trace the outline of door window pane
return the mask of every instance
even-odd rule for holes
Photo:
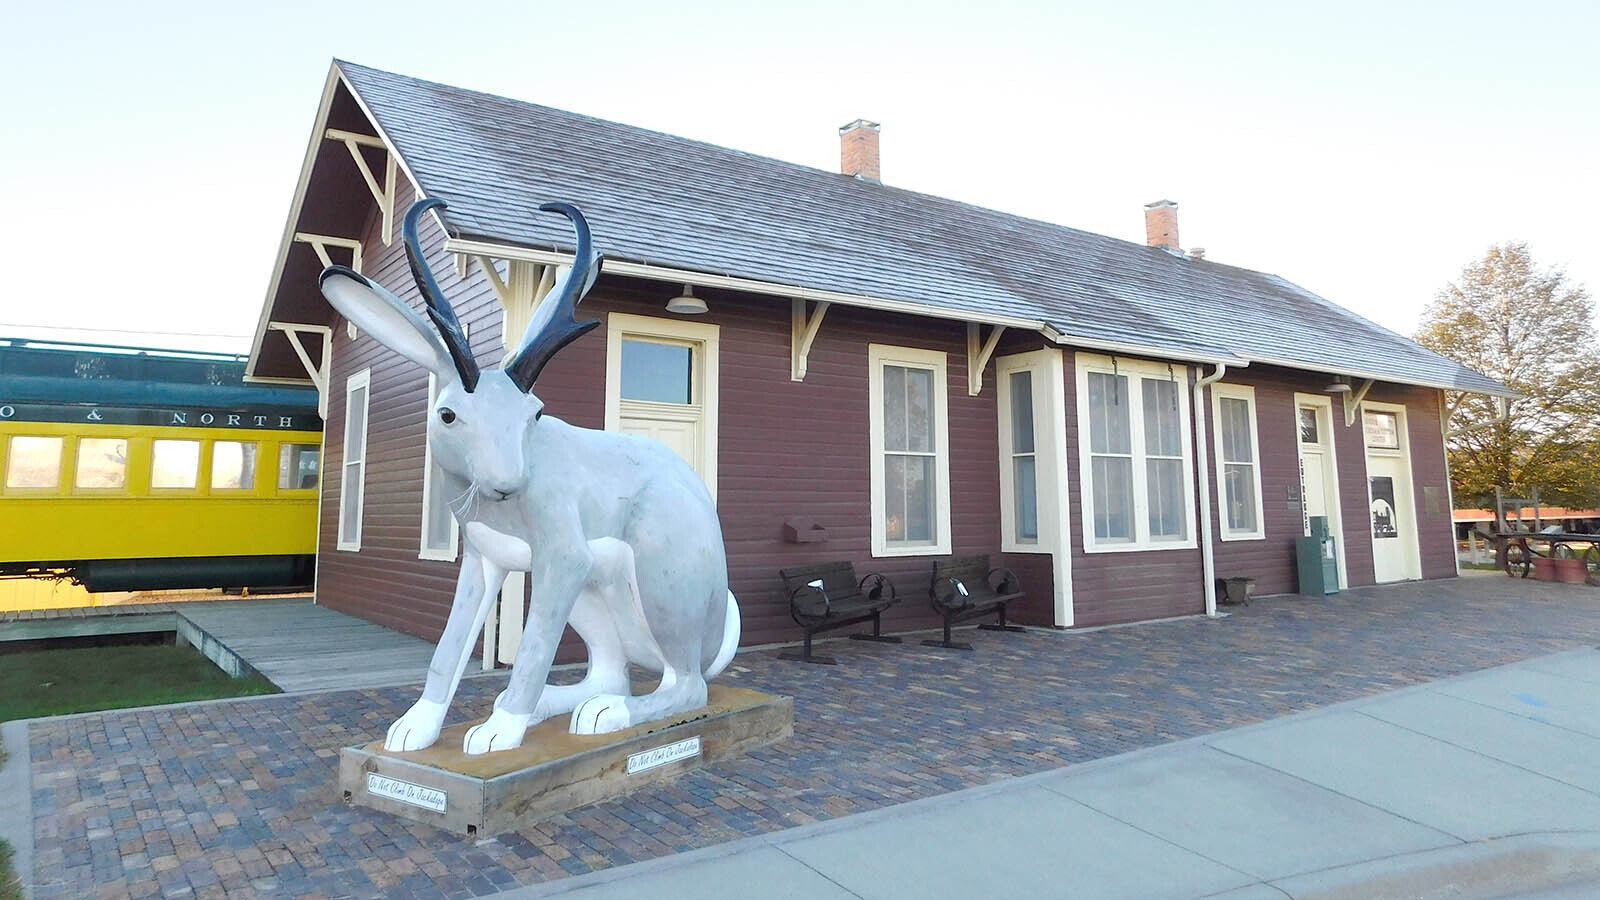
[[[218,441],[213,444],[213,457],[211,481],[211,488],[223,490],[237,489],[246,490],[254,488],[259,446],[253,442]]]
[[[157,440],[153,442],[152,488],[181,489],[191,489],[197,487],[199,466],[200,442],[188,440]]]
[[[621,399],[683,404],[692,403],[692,348],[686,345],[624,339],[621,348]]]
[[[1300,437],[1301,443],[1310,444],[1320,444],[1319,431],[1319,423],[1318,411],[1314,408],[1302,407],[1298,409]]]
[[[6,484],[7,488],[56,488],[59,484],[63,441],[62,437],[34,436],[19,436],[11,437],[7,459]]]
[[[90,489],[120,489],[126,487],[127,439],[83,438],[78,441],[77,467],[74,481],[76,487]]]
[[[1364,428],[1367,447],[1379,449],[1399,449],[1398,417],[1395,413],[1381,412],[1366,412],[1364,418]]]
[[[278,477],[278,488],[282,490],[303,489],[313,489],[317,487],[320,468],[320,446],[305,444],[285,444],[280,446]]]

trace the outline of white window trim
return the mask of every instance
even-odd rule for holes
[[[342,457],[340,463],[339,519],[336,523],[336,550],[360,552],[363,527],[362,517],[364,506],[367,433],[370,429],[371,374],[369,368],[353,374],[347,380],[345,390],[345,430]],[[363,431],[359,436],[353,436],[350,429],[350,399],[355,390],[364,388]],[[350,493],[347,488],[349,481],[348,473],[352,455],[352,436],[359,440],[360,450],[354,463],[359,467],[360,488],[354,510],[350,509]],[[348,516],[353,516],[355,523],[355,540],[345,541],[345,523]]]
[[[946,356],[945,352],[874,344],[869,344],[869,370],[871,554],[875,557],[897,557],[947,555],[951,553],[950,452],[948,433],[948,393]],[[886,536],[887,516],[882,501],[886,481],[884,461],[885,451],[885,431],[882,382],[883,370],[888,365],[932,370],[934,387],[933,434],[935,441],[935,539],[932,543],[891,545]]]
[[[622,344],[625,338],[680,340],[698,345],[694,354],[696,383],[701,393],[695,399],[702,412],[702,476],[713,500],[717,497],[718,467],[720,326],[716,325],[612,312],[607,317],[607,342],[604,428],[610,431],[620,431],[622,399],[620,395]]]
[[[1262,462],[1255,394],[1253,386],[1219,383],[1212,386],[1212,413],[1216,487],[1216,508],[1218,512],[1218,538],[1223,541],[1265,540],[1264,504],[1261,475]],[[1221,425],[1221,401],[1225,399],[1244,400],[1247,404],[1252,460],[1255,506],[1255,528],[1249,531],[1229,530],[1226,509],[1227,498],[1225,480],[1227,462],[1224,458],[1224,443]]]
[[[456,561],[459,551],[459,524],[453,514],[448,518],[449,526],[448,550],[441,550],[430,547],[431,502],[435,467],[432,460],[431,442],[424,437],[424,461],[421,522],[419,532],[419,559],[442,561]],[[425,430],[427,417],[431,415],[438,392],[437,376],[429,372],[428,380],[427,404],[425,410]]]
[[[1145,453],[1141,377],[1150,377],[1164,380],[1169,377],[1169,364],[1080,353],[1076,357],[1076,377],[1081,518],[1085,553],[1106,553],[1193,549],[1198,547],[1195,507],[1195,460],[1192,439],[1193,426],[1189,401],[1189,367],[1182,363],[1170,364],[1170,377],[1178,382],[1177,398],[1182,448],[1185,533],[1184,540],[1152,540],[1149,536],[1147,487],[1148,479]],[[1134,461],[1134,541],[1097,541],[1094,526],[1091,425],[1088,397],[1088,375],[1092,372],[1128,375],[1130,402],[1136,407],[1130,410],[1130,435]]]

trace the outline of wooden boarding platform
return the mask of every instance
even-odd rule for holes
[[[381,740],[341,751],[340,786],[344,800],[459,833],[483,837],[503,833],[584,806],[618,797],[646,785],[669,779],[701,764],[740,754],[793,736],[794,699],[712,683],[707,707],[667,719],[600,736],[570,735],[568,714],[531,726],[520,748],[468,757],[461,749],[468,722],[446,728],[432,748],[403,753],[385,751]]]
[[[258,673],[286,692],[344,690],[418,683],[425,679],[434,644],[324,607],[307,598],[206,600],[127,607],[107,607],[7,614],[0,621],[0,641],[137,632],[175,631],[232,675]]]

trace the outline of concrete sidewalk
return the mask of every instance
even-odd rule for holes
[[[579,900],[614,898],[861,898],[1086,897],[1171,898],[1600,897],[1600,653],[1591,649],[1556,654],[1190,740],[724,845],[501,894],[506,898],[564,896]]]

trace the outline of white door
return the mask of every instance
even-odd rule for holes
[[[1333,408],[1329,398],[1310,395],[1296,395],[1297,435],[1300,468],[1301,472],[1303,534],[1309,534],[1310,517],[1326,516],[1330,533],[1335,539],[1340,587],[1348,585],[1345,564],[1345,552],[1341,510],[1338,493],[1337,464],[1333,438]]]
[[[1369,515],[1373,546],[1374,577],[1379,584],[1421,577],[1414,500],[1412,492],[1403,407],[1378,406],[1374,404],[1363,410],[1363,429],[1367,456]]]
[[[606,428],[649,437],[666,444],[700,474],[715,498],[716,490],[716,423],[718,384],[718,326],[619,314],[609,316]]]

